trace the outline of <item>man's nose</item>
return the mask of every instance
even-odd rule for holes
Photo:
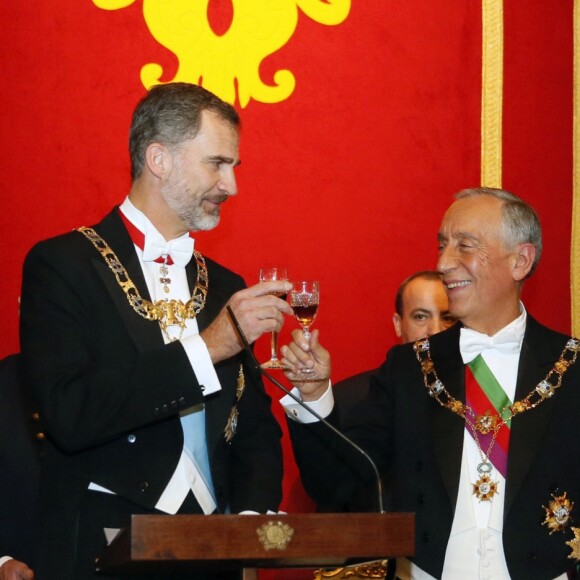
[[[439,255],[437,263],[437,270],[442,274],[449,271],[455,266],[456,260],[455,252],[451,245],[447,245],[439,251]]]
[[[235,173],[233,168],[227,168],[227,170],[224,170],[218,184],[218,188],[222,191],[226,193],[230,196],[236,195],[238,191],[236,178]]]

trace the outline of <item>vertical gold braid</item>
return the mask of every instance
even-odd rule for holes
[[[482,186],[501,187],[502,183],[502,109],[503,87],[503,0],[483,0],[482,5],[483,36],[482,59],[482,111],[481,134],[481,182]],[[580,0],[574,0],[574,21],[573,124],[573,198],[571,248],[571,335],[580,336]]]
[[[580,47],[580,0],[574,0],[573,34],[574,52],[573,77],[573,198],[571,244],[571,324],[571,333],[576,336],[580,334],[580,166]]]
[[[482,101],[481,124],[481,185],[489,187],[501,187],[502,181],[502,129],[503,67],[503,0],[482,0]]]

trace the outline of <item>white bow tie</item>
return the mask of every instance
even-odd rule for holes
[[[496,336],[492,337],[467,328],[460,328],[460,339],[459,343],[461,355],[466,365],[478,356],[482,352],[487,349],[494,349],[505,354],[515,354],[519,352],[522,340],[516,334],[515,329],[511,329]]]
[[[144,242],[143,257],[143,261],[154,261],[161,257],[169,256],[175,265],[182,267],[186,266],[192,258],[194,246],[194,240],[188,235],[167,242],[156,230],[151,230],[146,233]]]

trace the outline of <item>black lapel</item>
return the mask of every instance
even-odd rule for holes
[[[462,418],[432,400],[429,415],[433,444],[442,479],[447,490],[452,507],[454,510],[457,498],[460,475],[465,424]],[[437,374],[451,396],[463,402],[465,401],[465,382],[464,367],[459,350],[459,335],[461,324],[457,323],[451,329],[430,337],[431,353]]]
[[[507,473],[506,496],[504,511],[504,520],[531,466],[538,449],[543,440],[554,409],[554,401],[558,396],[557,391],[553,398],[544,401],[535,408],[513,418],[511,428]],[[525,334],[519,361],[515,400],[521,400],[544,378],[557,360],[565,344],[562,336],[544,327],[528,315]]]
[[[117,281],[113,273],[95,248],[95,256],[93,263],[129,333],[139,350],[144,351],[160,347],[163,343],[163,339],[159,325],[156,321],[149,321],[138,314],[129,303],[125,293]],[[143,299],[151,300],[142,270],[132,241],[118,213],[118,209],[116,208],[93,228],[112,249]]]

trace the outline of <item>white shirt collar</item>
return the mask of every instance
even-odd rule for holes
[[[128,196],[127,196],[119,208],[131,223],[147,236],[148,232],[154,232],[159,236],[163,237],[143,212],[142,212],[134,206]],[[189,237],[189,233],[185,232],[181,237]],[[195,246],[195,239],[192,237],[194,244]],[[165,241],[171,241],[170,239]]]

